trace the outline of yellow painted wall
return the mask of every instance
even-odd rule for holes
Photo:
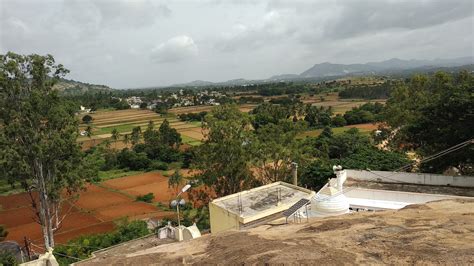
[[[215,233],[232,229],[239,229],[240,227],[239,222],[239,218],[238,216],[223,209],[216,205],[211,202],[209,205],[210,219],[211,233]]]

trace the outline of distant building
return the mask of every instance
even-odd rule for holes
[[[216,199],[209,203],[211,232],[214,233],[234,229],[243,229],[276,219],[281,218],[283,212],[301,199],[311,199],[316,193],[310,190],[283,182],[277,182],[271,184],[262,186],[249,190],[240,192]]]

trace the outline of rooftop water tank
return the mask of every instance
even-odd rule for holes
[[[349,212],[349,203],[345,195],[336,189],[330,186],[326,186],[312,199],[311,204],[311,209],[310,216],[315,217],[323,217],[328,216],[339,215],[344,214]]]

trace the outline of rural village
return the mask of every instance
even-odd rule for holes
[[[234,1],[118,1],[46,1],[41,6],[31,0],[14,1],[0,0],[0,241],[0,265],[262,265],[474,265],[474,39],[472,2],[460,0],[451,2],[343,1],[334,4],[321,1],[264,1],[260,4]]]

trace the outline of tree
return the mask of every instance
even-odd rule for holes
[[[139,143],[141,138],[141,127],[139,126],[132,128],[131,139],[132,146],[133,145],[135,145]]]
[[[124,143],[126,147],[130,141],[130,139],[129,134],[125,134],[123,139],[123,143]]]
[[[141,107],[139,108],[143,110],[147,109],[147,105],[148,106],[146,102],[142,102],[139,107]]]
[[[251,113],[253,116],[252,124],[255,129],[257,129],[262,126],[266,125],[270,123],[276,124],[282,120],[286,120],[290,113],[288,109],[282,106],[277,105],[269,103],[264,103],[257,106]]]
[[[203,129],[208,131],[205,142],[197,148],[195,163],[196,168],[200,172],[199,177],[204,183],[212,188],[218,197],[234,193],[251,187],[255,184],[255,180],[250,170],[251,154],[251,145],[250,119],[247,114],[240,112],[236,105],[223,105],[215,108],[207,115],[203,124]]]
[[[177,191],[178,190],[180,185],[183,181],[184,180],[182,175],[179,172],[179,170],[175,170],[175,172],[169,177],[168,182],[168,186],[169,188],[173,188]]]
[[[85,115],[82,119],[83,122],[87,124],[91,123],[93,119],[92,116],[88,115]]]
[[[295,138],[298,133],[302,131],[303,127],[302,125],[293,123],[287,120],[288,121],[282,121],[278,124],[268,124],[260,127],[256,132],[256,137],[252,144],[253,161],[259,176],[259,180],[269,183],[280,181],[289,181],[289,177],[291,176],[291,162],[300,162],[303,158],[302,148],[298,140]]]
[[[85,130],[84,130],[86,135],[89,139],[90,141],[91,139],[93,134],[92,129],[90,126],[87,126]],[[94,146],[95,144],[95,139],[94,141]]]
[[[181,136],[177,131],[176,129],[172,128],[171,127],[167,119],[166,118],[160,126],[159,130],[159,134],[160,138],[162,144],[164,144],[170,147],[173,147],[178,148],[181,143]]]
[[[60,226],[65,216],[60,213],[64,195],[73,195],[81,188],[85,177],[92,174],[87,166],[83,161],[83,156],[80,147],[76,141],[78,134],[78,123],[76,119],[74,106],[64,101],[52,88],[55,83],[68,72],[62,65],[56,63],[51,55],[44,56],[34,55],[23,56],[12,53],[0,56],[0,118],[2,125],[0,132],[0,171],[3,178],[19,181],[29,194],[42,230],[45,248],[54,247],[55,243],[53,234]],[[38,197],[33,196],[34,191],[38,193]]]
[[[308,106],[306,111],[306,115],[304,119],[306,121],[307,121],[310,127],[314,127],[318,128],[326,126],[329,126],[331,123],[331,112],[329,109],[325,109],[321,106],[319,109],[317,106]]]
[[[115,127],[112,131],[112,135],[111,137],[114,142],[114,145],[116,149],[116,144],[118,139],[120,138],[120,134],[116,128]]]
[[[301,177],[299,182],[304,186],[313,190],[317,191],[321,188],[327,183],[329,178],[330,178],[334,175],[332,169],[331,165],[329,161],[317,159],[312,162],[306,167],[302,169],[301,173]]]
[[[347,123],[345,119],[341,114],[338,114],[332,118],[332,123],[331,121],[332,126],[338,127],[342,127],[346,125]]]
[[[391,129],[398,129],[395,142],[401,146],[413,149],[422,156],[428,156],[473,138],[474,118],[474,75],[465,70],[456,75],[441,72],[429,77],[420,75],[412,77],[408,84],[397,86],[392,92],[387,104],[384,116]],[[473,173],[474,145],[473,144],[426,163],[421,166],[423,171],[434,172],[442,172],[450,167],[457,167],[462,174],[468,175]]]

